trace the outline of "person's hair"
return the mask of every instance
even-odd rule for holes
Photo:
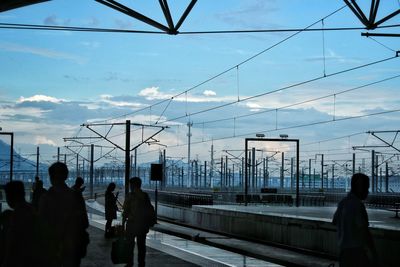
[[[40,177],[39,176],[35,176],[35,181],[39,181],[40,179]]]
[[[13,202],[18,201],[25,200],[25,192],[24,185],[22,181],[9,181],[5,186],[6,199],[10,200]]]
[[[107,186],[107,190],[105,191],[110,192],[111,192],[116,188],[116,184],[113,182],[109,183],[109,185]]]
[[[362,173],[354,173],[351,179],[351,189],[352,191],[356,190],[356,188],[362,184],[366,184],[365,185],[369,182],[369,177],[366,175]]]
[[[68,170],[67,165],[61,162],[56,162],[51,165],[48,170],[49,176],[54,179],[61,180],[65,181],[67,179],[68,175]]]
[[[130,179],[129,182],[132,187],[137,188],[141,188],[142,180],[138,177],[134,177]]]
[[[82,177],[78,176],[75,181],[75,184],[83,185],[84,183],[84,181]]]

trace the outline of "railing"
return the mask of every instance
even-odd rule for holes
[[[177,206],[186,207],[190,207],[194,205],[213,205],[213,196],[210,194],[196,194],[190,193],[174,192],[162,191],[158,191],[158,200],[160,203]],[[153,190],[143,190],[146,191],[151,197],[153,201],[155,198],[155,191]]]

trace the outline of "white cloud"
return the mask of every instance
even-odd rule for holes
[[[167,99],[172,97],[172,95],[163,93],[159,91],[159,87],[149,87],[144,89],[143,89],[137,94],[140,96],[144,97],[149,100],[162,99]]]
[[[205,90],[203,93],[203,95],[208,96],[216,96],[217,95],[216,92],[215,92],[211,90]]]
[[[127,107],[136,108],[140,108],[145,106],[145,104],[135,102],[121,101],[117,101],[113,100],[113,97],[114,96],[105,94],[100,96],[101,100],[101,101],[116,107]],[[90,107],[86,104],[87,107],[90,108],[94,109],[94,103],[90,105]]]
[[[84,64],[87,60],[79,56],[63,52],[48,49],[28,46],[12,43],[6,43],[2,42],[4,43],[0,43],[0,49],[11,52],[17,52],[31,54],[39,56],[53,59],[66,60],[72,61],[79,64]]]
[[[64,102],[66,101],[62,99],[58,99],[54,97],[43,95],[33,95],[35,96],[28,97],[26,98],[22,96],[19,98],[18,103],[29,102],[44,102],[59,103]]]
[[[36,136],[35,141],[35,145],[43,145],[45,144],[53,146],[57,146],[55,142],[50,139],[49,139],[44,136]]]
[[[31,117],[41,118],[45,112],[45,111],[42,110],[38,108],[28,107],[19,108],[17,109],[12,107],[2,106],[0,108],[0,118],[5,119],[6,119],[12,116],[25,116],[29,115]]]
[[[262,106],[260,104],[253,102],[248,102],[244,105],[246,105],[246,107],[250,108],[250,111],[256,112],[261,110]]]

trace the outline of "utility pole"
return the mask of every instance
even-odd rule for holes
[[[93,199],[93,188],[94,172],[94,144],[91,144],[90,161],[90,198]]]
[[[210,166],[211,164],[210,169],[210,185],[212,188],[213,184],[213,180],[215,167],[214,154],[214,147],[212,143],[211,148],[211,159]]]
[[[39,146],[37,146],[36,155],[36,175],[38,178],[39,174],[39,158],[40,154],[39,150]]]
[[[79,154],[76,154],[76,175],[78,178],[79,174]]]
[[[191,185],[190,174],[191,174],[190,159],[190,155],[191,149],[190,151],[191,145],[191,136],[192,136],[191,132],[191,128],[193,125],[193,123],[189,121],[187,124],[188,128],[188,135],[187,133],[188,141],[188,160],[187,164],[188,168],[187,172],[188,174],[188,180],[187,185],[190,189]]]
[[[228,166],[228,157],[226,154],[225,159],[225,186],[228,187],[229,185],[229,181],[228,168],[229,164]]]
[[[57,147],[57,162],[61,161],[60,160],[60,147]]]
[[[284,152],[280,153],[282,154],[281,163],[281,168],[280,187],[282,190],[284,187]]]
[[[207,185],[207,161],[204,161],[204,186],[206,189]]]
[[[323,191],[324,187],[324,154],[321,154],[321,188]]]
[[[130,120],[126,120],[126,127],[125,146],[125,197],[127,197],[129,193],[129,188],[130,170],[130,147],[131,127],[131,122]]]
[[[295,158],[291,157],[291,167],[290,172],[291,170],[290,177],[290,185],[291,191],[293,190],[294,180],[293,173],[294,169],[292,168],[294,168],[293,163],[294,165],[294,159]]]
[[[309,179],[309,191],[311,187],[311,157],[309,160],[309,166],[308,170],[309,172],[308,171]]]
[[[252,159],[251,165],[252,181],[251,187],[252,191],[254,191],[255,185],[255,171],[256,167],[255,156],[255,147],[252,148],[251,161]]]
[[[164,149],[163,152],[162,164],[164,165],[162,165],[163,171],[163,179],[161,183],[162,188],[165,188],[168,183],[167,182],[166,164],[166,149]]]
[[[137,149],[135,149],[134,152],[134,164],[133,175],[136,176],[137,176]]]
[[[267,155],[266,160],[266,187],[270,186],[269,185],[269,160]]]
[[[388,163],[386,160],[385,165],[385,192],[388,193],[389,191],[389,174]]]
[[[355,173],[355,167],[356,155],[357,154],[353,153],[352,166],[352,175],[356,174]]]
[[[371,190],[374,194],[375,190],[375,164],[376,166],[375,159],[375,150],[372,150],[371,153],[371,177],[372,190]]]

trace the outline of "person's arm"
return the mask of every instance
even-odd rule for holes
[[[127,196],[124,201],[123,206],[123,211],[122,216],[123,220],[123,224],[124,226],[126,222],[128,217],[128,213],[130,208],[130,205],[129,196]]]

